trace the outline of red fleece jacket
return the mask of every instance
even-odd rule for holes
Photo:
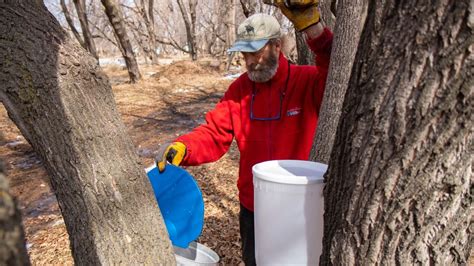
[[[216,161],[227,152],[234,136],[240,151],[240,163],[238,183],[239,197],[241,204],[248,209],[254,211],[254,198],[252,166],[263,161],[282,159],[293,159],[308,160],[316,127],[327,75],[333,34],[326,28],[321,35],[307,42],[310,48],[316,55],[317,66],[307,66],[289,65],[285,57],[280,54],[278,71],[270,81],[263,83],[253,83],[245,72],[236,80],[231,85],[215,108],[206,114],[206,124],[200,125],[191,132],[176,139],[186,145],[188,151],[181,165],[198,165],[204,163]],[[252,107],[254,118],[266,118],[275,117],[281,109],[281,116],[278,120],[262,121],[249,119]],[[252,91],[255,91],[253,103],[251,108]],[[285,85],[289,73],[289,79],[288,86]],[[283,91],[284,95],[281,103],[280,96]]]

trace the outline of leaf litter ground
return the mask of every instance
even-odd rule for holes
[[[109,67],[104,69],[111,83],[119,111],[140,157],[143,168],[153,164],[154,154],[161,143],[171,140],[180,135],[189,131],[204,121],[205,113],[214,106],[223,95],[232,80],[224,77],[224,72],[207,61],[201,60],[200,62],[180,61],[168,65],[142,66],[141,69],[144,79],[136,84],[128,84],[127,70],[117,67]],[[0,158],[6,167],[11,193],[17,198],[23,217],[24,228],[26,232],[28,252],[33,265],[73,265],[67,232],[55,197],[49,186],[48,176],[40,160],[8,116],[6,110],[0,105]],[[222,265],[236,265],[240,263],[240,246],[238,220],[239,208],[236,185],[239,155],[234,142],[227,154],[217,162],[187,169],[196,179],[202,191],[205,204],[205,222],[203,231],[198,241],[214,250],[220,257]]]

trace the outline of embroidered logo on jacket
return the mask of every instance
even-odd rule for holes
[[[301,107],[294,107],[296,108],[292,108],[287,111],[287,116],[295,116],[300,114],[302,109]]]

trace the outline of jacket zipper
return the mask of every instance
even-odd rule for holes
[[[269,153],[268,156],[269,160],[272,160],[273,158],[273,149],[272,145],[273,143],[272,134],[272,130],[273,120],[268,121],[270,122],[268,128],[268,138],[269,136],[268,149]],[[270,79],[270,98],[269,96],[270,101],[269,112],[270,110],[270,115],[272,115],[273,100],[273,96],[272,83]]]

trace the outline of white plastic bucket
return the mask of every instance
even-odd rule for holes
[[[319,265],[319,257],[322,251],[323,219],[324,204],[323,199],[323,176],[327,169],[327,165],[310,161],[292,160],[277,160],[263,162],[253,166],[255,233],[256,265]]]
[[[217,266],[219,261],[219,256],[211,249],[203,245],[196,242],[191,242],[187,248],[182,248],[175,246],[173,246],[177,263],[177,265],[196,266],[200,266],[204,265],[209,266]]]

